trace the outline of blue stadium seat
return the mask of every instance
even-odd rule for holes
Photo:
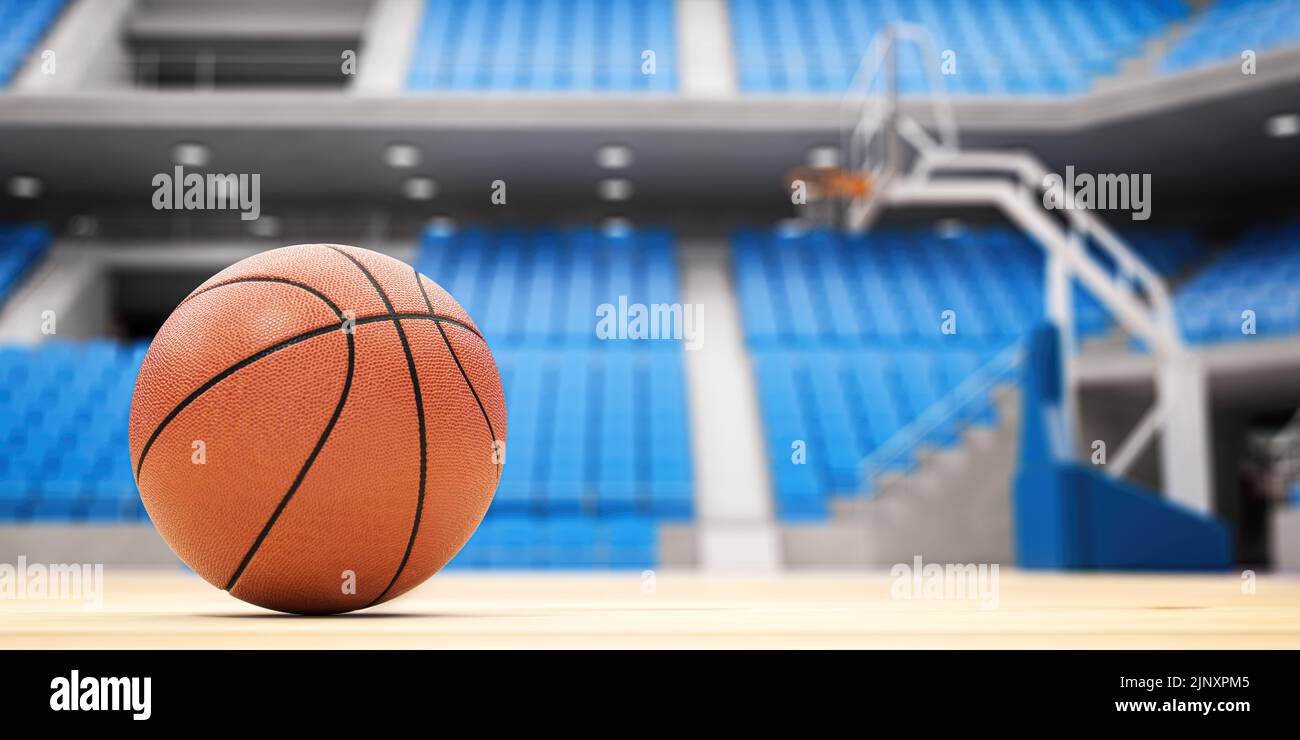
[[[1175,297],[1176,308],[1185,339],[1198,344],[1271,338],[1300,332],[1300,220],[1279,226],[1260,228],[1246,235],[1180,288]],[[1247,333],[1251,326],[1246,311],[1254,312],[1253,333]]]
[[[1258,53],[1300,45],[1300,3],[1295,0],[1217,0],[1195,17],[1184,33],[1160,61],[1158,67],[1161,72],[1171,73],[1230,61],[1240,65],[1242,53],[1248,50]]]
[[[652,567],[659,561],[656,527],[644,518],[632,517],[613,517],[603,522],[601,557],[599,562],[604,566],[614,569],[639,569]]]
[[[549,520],[541,533],[545,549],[544,557],[545,565],[549,568],[563,570],[585,570],[593,568],[596,564],[597,536],[596,524],[591,519],[571,517]]]
[[[657,526],[652,519],[640,516],[515,516],[493,510],[475,534],[448,567],[457,570],[514,570],[543,568],[552,570],[631,569],[653,568],[659,561]]]
[[[673,0],[553,0],[549,2],[500,3],[493,0],[426,0],[424,17],[418,30],[408,77],[408,89],[418,91],[575,93],[579,92],[671,92],[677,87]]]
[[[1164,31],[1172,22],[1186,18],[1190,12],[1183,0],[1096,0],[1086,3],[1063,3],[1052,0],[933,0],[923,3],[884,3],[871,0],[816,1],[792,0],[731,0],[732,36],[741,90],[756,94],[843,94],[875,35],[892,22],[907,22],[925,27],[934,37],[940,51],[954,51],[955,73],[941,77],[948,92],[955,95],[1048,96],[1073,95],[1088,91],[1095,77],[1116,73],[1120,60],[1140,54],[1146,41]],[[913,46],[903,46],[899,54],[899,90],[904,94],[924,93],[930,89],[920,54]]]
[[[480,530],[471,541],[481,536],[484,540],[485,552],[483,564],[492,567],[507,569],[528,569],[542,567],[545,563],[544,540],[537,530],[539,523],[530,518],[493,518],[484,522]]]
[[[0,520],[27,519],[70,521],[133,521],[144,518],[127,457],[127,424],[130,396],[145,344],[125,345],[104,341],[76,342],[53,341],[37,346],[9,346],[0,348],[0,377],[6,384],[6,393],[0,394],[0,429]]]

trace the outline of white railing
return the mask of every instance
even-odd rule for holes
[[[1174,308],[1165,281],[1100,218],[1088,209],[1079,207],[1068,190],[1062,194],[1068,202],[1054,210],[1072,230],[1106,253],[1116,268],[1113,276],[1101,271],[1095,277],[1084,267],[1093,263],[1082,254],[1071,254],[1072,272],[1098,297],[1105,300],[1116,317],[1136,334],[1157,334],[1151,341],[1161,350],[1172,353],[1182,349],[1181,337],[1173,320]],[[908,176],[913,183],[930,182],[938,173],[1000,173],[1008,176],[1034,194],[1035,204],[1040,203],[1050,172],[1037,158],[1026,153],[1006,151],[956,151],[931,146],[919,150],[922,156]],[[1130,283],[1139,284],[1149,303],[1135,311],[1127,310],[1129,301],[1138,301]],[[1134,326],[1134,317],[1144,309],[1150,316],[1154,324]],[[914,125],[904,125],[901,129],[910,142],[915,137]]]
[[[901,458],[914,454],[919,446],[935,431],[978,402],[989,402],[990,390],[1006,381],[1007,376],[1020,367],[1026,354],[1022,343],[1015,343],[981,366],[950,392],[901,429],[865,458],[860,465],[863,490],[868,493],[874,492],[876,479]]]

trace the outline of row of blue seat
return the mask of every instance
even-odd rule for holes
[[[908,234],[878,232],[862,237],[848,237],[829,230],[804,232],[739,232],[734,239],[738,294],[750,345],[827,342],[848,345],[868,343],[952,345],[985,342],[1000,346],[1042,314],[1041,301],[1036,302],[1018,286],[1041,284],[1041,256],[1027,241],[1009,231],[991,232],[978,244],[967,237],[954,242]],[[956,334],[944,333],[944,311],[956,312]]]
[[[1176,307],[1184,337],[1190,342],[1201,343],[1248,340],[1254,337],[1275,337],[1300,333],[1300,220],[1279,226],[1261,227],[1246,235],[1183,285],[1175,296]],[[1254,321],[1248,319],[1247,311],[1254,313]]]
[[[449,565],[453,570],[520,569],[586,570],[591,569],[641,569],[653,567],[659,560],[658,534],[652,521],[638,517],[593,518],[589,517],[520,517],[491,513],[484,521],[471,539]]]
[[[0,225],[0,305],[4,302],[9,293],[13,289],[24,274],[36,263],[49,245],[50,235],[46,228],[35,225],[26,225],[10,226]]]
[[[1140,54],[1147,41],[1191,14],[1184,0],[1099,0],[1089,3],[1059,3],[1052,0],[929,0],[923,3],[863,0],[733,0],[729,4],[732,38],[741,90],[751,93],[844,93],[873,37],[889,23],[903,21],[924,26],[934,35],[941,50],[953,50],[955,67],[940,80],[949,93],[977,95],[1066,95],[1087,92],[1096,76],[1116,73],[1120,60]],[[411,90],[582,92],[667,92],[677,89],[674,7],[670,0],[548,0],[495,3],[490,0],[427,0],[407,80]],[[918,55],[904,49],[899,70],[899,86],[905,94],[927,92],[930,83]],[[1264,35],[1284,37],[1290,21],[1264,29]],[[1272,0],[1281,7],[1294,0]]]
[[[507,461],[493,508],[508,513],[541,513],[642,514],[653,518],[687,519],[692,513],[692,479],[683,367],[680,348],[630,348],[613,344],[608,350],[495,350],[508,400],[510,439]]]
[[[44,36],[62,10],[67,0],[0,0],[0,89],[6,87],[25,61],[29,54]]]
[[[892,22],[907,22],[925,27],[934,37],[939,51],[953,50],[955,69],[941,78],[948,92],[961,95],[1059,95],[1086,92],[1095,76],[1116,73],[1120,59],[1140,54],[1145,42],[1190,12],[1183,0],[1098,0],[1088,3],[1061,3],[1050,0],[930,0],[924,3],[860,0],[733,0],[730,4],[738,73],[743,91],[754,93],[844,93],[875,35]],[[909,47],[900,52],[898,88],[905,94],[930,91],[923,59]]]
[[[1300,0],[1216,0],[1205,12],[1195,17],[1185,32],[1160,61],[1158,69],[1164,72],[1175,72],[1214,64],[1230,60],[1240,63],[1241,56],[1246,50],[1261,53],[1280,48],[1300,45]]]
[[[686,516],[690,510],[690,469],[683,372],[680,350],[666,347],[639,349],[613,344],[607,352],[498,350],[497,358],[507,391],[510,428],[516,431],[500,493],[500,505],[505,509],[650,511],[666,516]],[[25,498],[34,491],[62,498],[93,498],[96,491],[114,491],[131,480],[125,437],[130,395],[145,345],[120,346],[110,342],[50,343],[34,347],[0,347],[0,479],[8,483],[0,497]]]
[[[434,230],[425,233],[414,266],[428,276],[438,275],[438,281],[462,303],[493,343],[505,346],[587,345],[602,342],[596,331],[602,305],[619,311],[620,299],[628,306],[676,305],[680,302],[673,239],[668,231],[653,229],[608,232],[586,229],[507,231],[467,230],[450,233]]]
[[[747,338],[751,346],[791,345],[878,346],[989,347],[1003,346],[1043,319],[1044,262],[1042,252],[1022,234],[1006,229],[981,229],[946,238],[925,231],[879,231],[860,237],[847,237],[834,231],[741,231],[735,237],[735,271]],[[1128,236],[1129,244],[1158,272],[1169,277],[1185,269],[1204,253],[1199,243],[1187,232],[1140,232]],[[1096,335],[1112,325],[1108,314],[1091,294],[1080,288],[1073,292],[1078,332],[1084,336]],[[944,324],[952,310],[956,328]]]
[[[640,569],[653,567],[659,563],[658,528],[653,520],[637,516],[600,518],[577,516],[557,516],[545,517],[498,515],[493,513],[486,518],[474,535],[448,567],[455,570],[510,569]],[[113,522],[148,521],[147,515],[132,485],[130,495],[79,500],[50,499],[18,503],[0,498],[0,521]]]
[[[132,482],[128,478],[127,482],[117,482],[110,486],[108,481],[100,481],[100,490],[80,497],[52,497],[29,496],[22,498],[0,495],[0,522],[103,523],[124,523],[148,521],[148,516]],[[8,492],[8,482],[0,481],[0,492]]]
[[[412,90],[575,92],[655,92],[676,90],[676,55],[672,0],[549,0],[502,2],[491,0],[427,0],[423,20],[417,34],[407,85]]]
[[[128,455],[127,425],[132,387],[146,348],[144,343],[122,344],[105,340],[83,342],[49,342],[38,346],[0,346],[0,518],[29,518],[134,520],[141,517]]]
[[[83,438],[73,438],[74,434],[84,430],[75,419],[72,401],[58,402],[60,388],[75,388],[79,403],[84,400],[89,404],[99,402],[80,384],[67,382],[75,378],[76,362],[59,362],[57,373],[52,366],[30,367],[28,350],[0,346],[0,521],[19,515],[31,516],[37,514],[54,518],[66,518],[71,509],[61,506],[36,512],[29,483],[57,470],[61,466],[73,467],[86,465],[103,453],[105,435],[100,426]],[[38,225],[0,226],[0,305],[47,247],[49,240],[48,230]],[[19,11],[0,5],[0,20]],[[48,431],[40,424],[47,416],[54,420]],[[65,462],[62,456],[69,448],[76,450]],[[125,419],[120,432],[125,445]],[[101,424],[110,424],[105,415]],[[46,355],[53,359],[57,351]],[[65,414],[71,417],[63,424]]]

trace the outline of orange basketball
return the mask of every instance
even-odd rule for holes
[[[176,308],[154,339],[140,369],[131,406],[129,437],[135,478],[148,514],[174,552],[204,579],[243,600],[275,610],[300,613],[343,613],[387,601],[418,585],[444,566],[470,538],[487,510],[499,480],[506,436],[505,400],[497,368],[481,333],[461,306],[437,284],[400,261],[369,250],[316,243],[272,250],[236,263],[201,285]]]

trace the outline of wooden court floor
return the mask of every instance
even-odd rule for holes
[[[580,648],[1104,648],[1300,648],[1300,576],[1259,576],[1251,593],[1240,576],[1075,575],[1024,573],[1004,568],[999,575],[995,601],[900,598],[888,573],[841,575],[789,575],[772,578],[727,578],[660,572],[650,584],[639,575],[441,575],[393,602],[358,614],[332,617],[298,617],[275,614],[244,604],[188,574],[151,572],[107,575],[102,608],[89,610],[79,603],[0,599],[0,648]]]

